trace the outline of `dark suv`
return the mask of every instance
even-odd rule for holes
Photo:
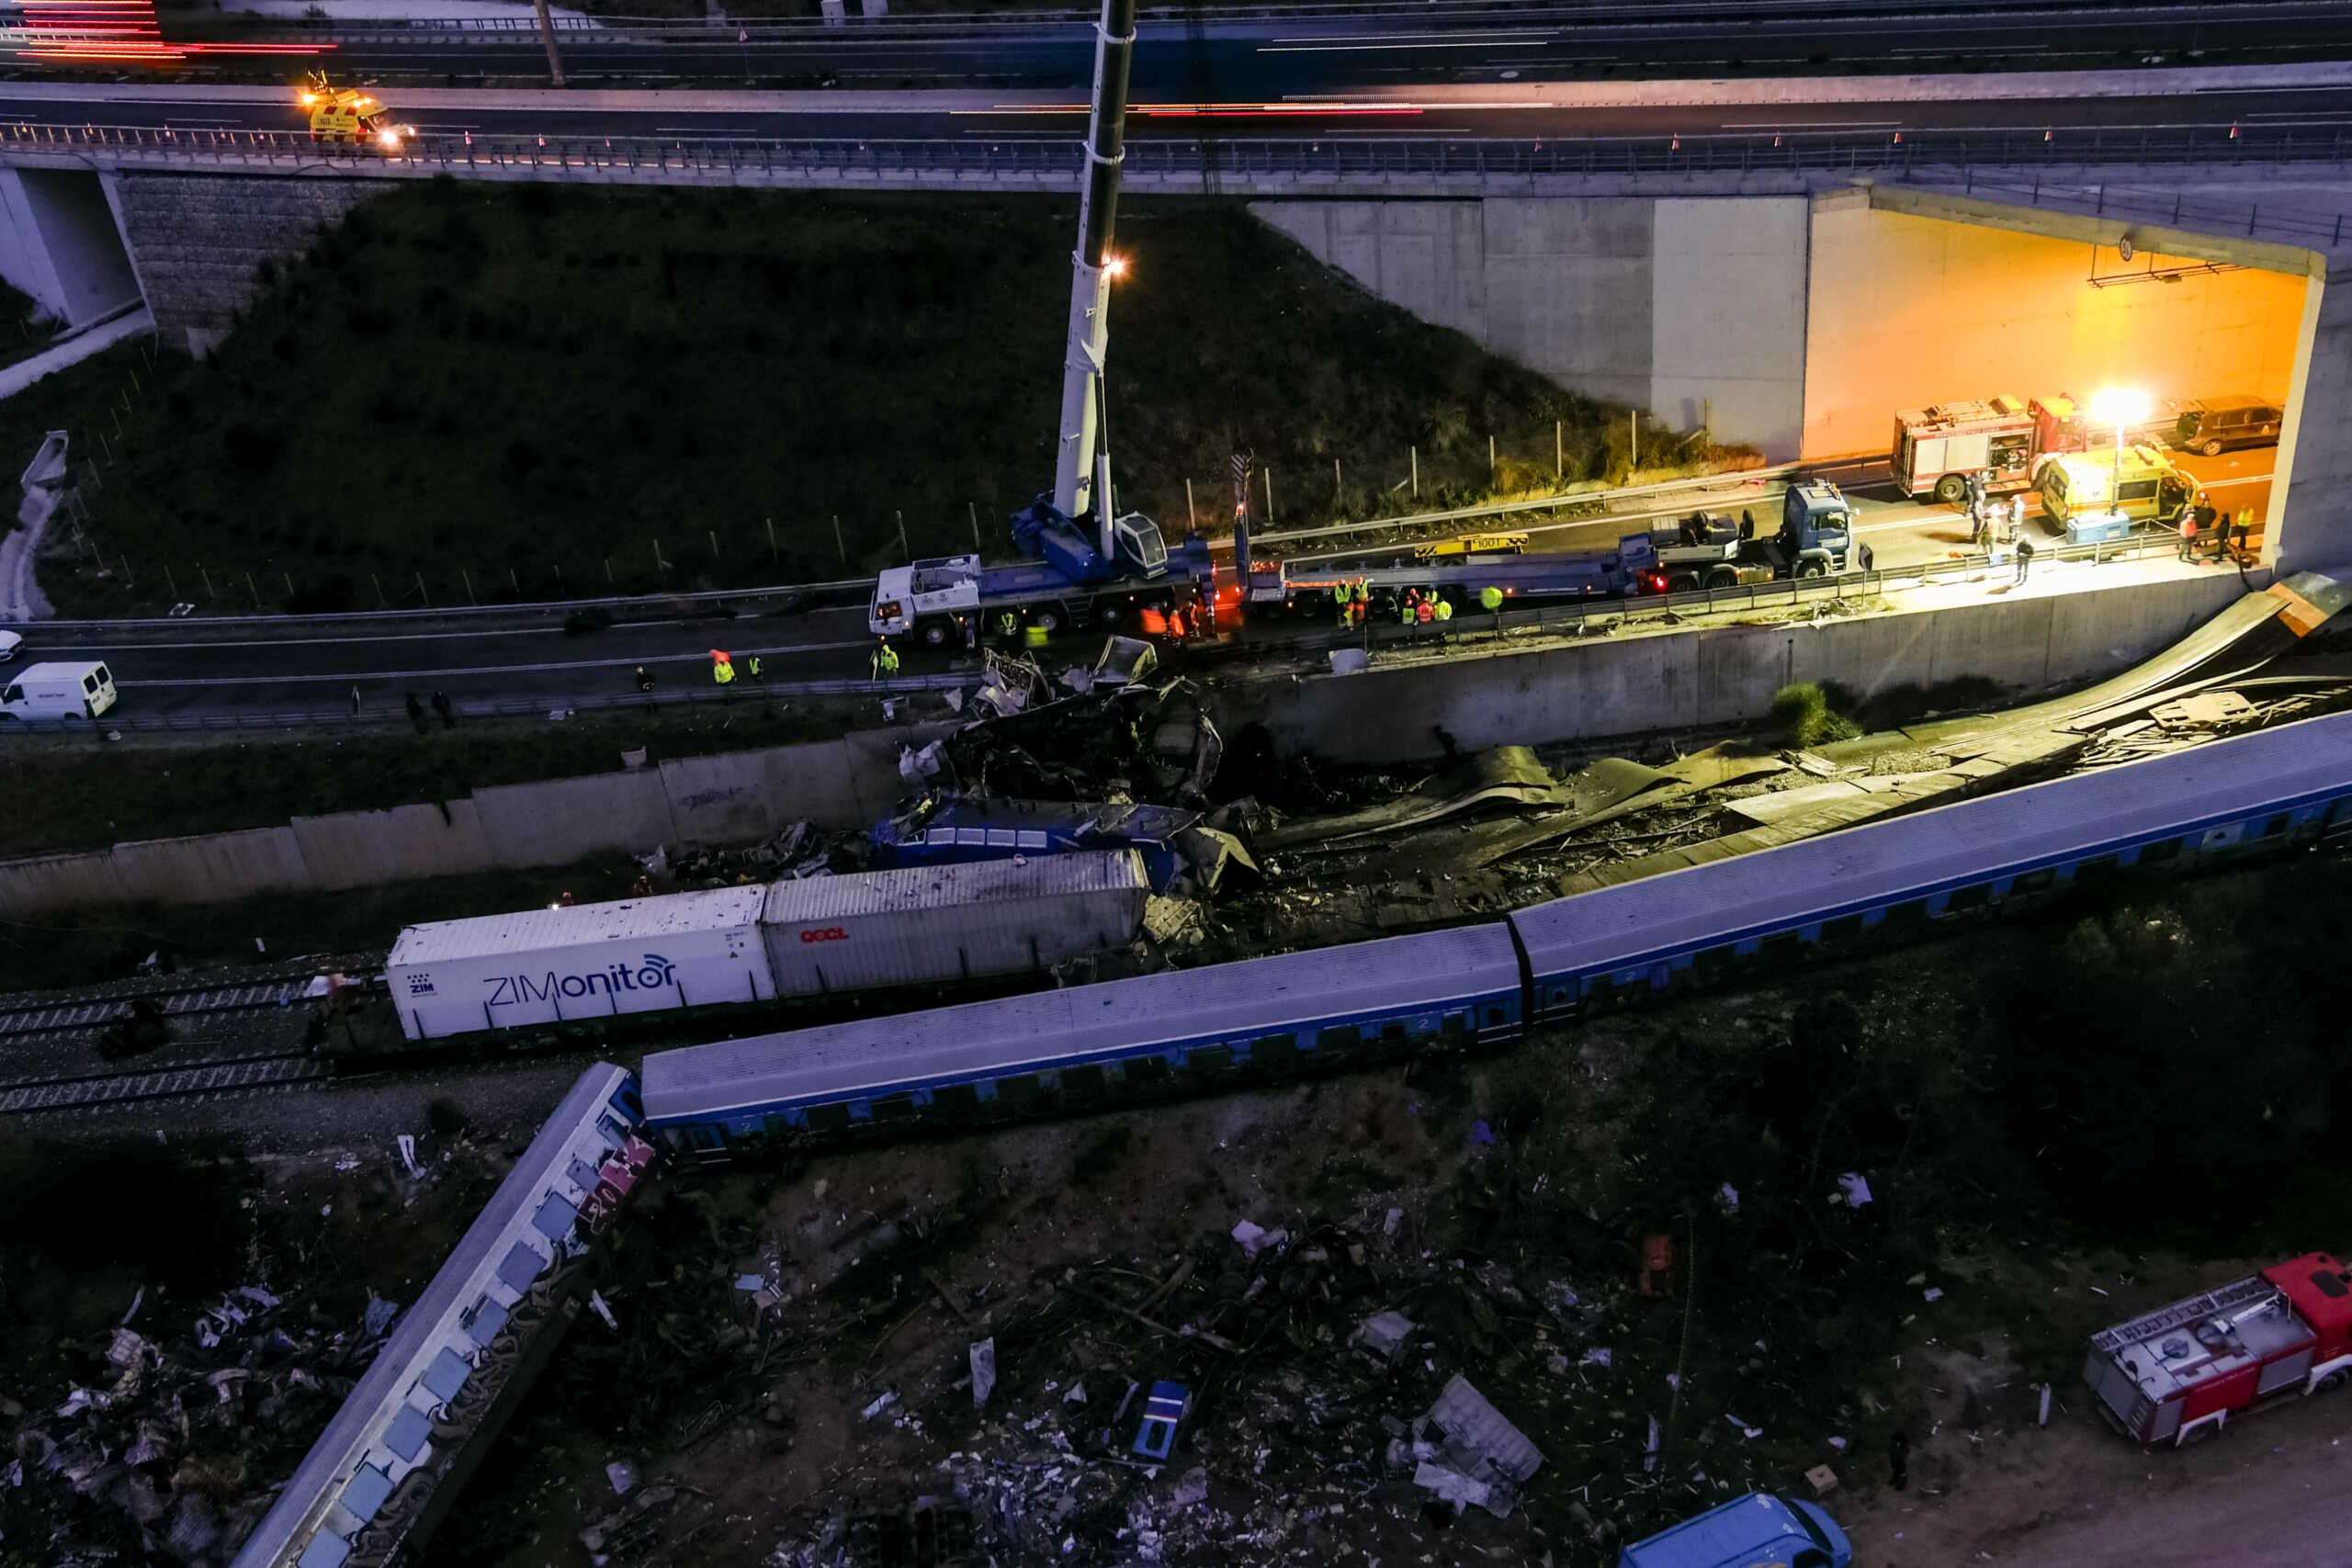
[[[2177,448],[2213,457],[2228,447],[2275,444],[2279,440],[2283,413],[2278,406],[2249,398],[2230,398],[2208,400],[2178,414],[2172,444]]]

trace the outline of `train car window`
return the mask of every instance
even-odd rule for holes
[[[838,1131],[847,1127],[851,1119],[847,1103],[837,1102],[808,1106],[804,1112],[805,1122],[811,1131],[820,1132]]]
[[[1990,886],[1980,884],[1954,890],[1949,897],[1945,913],[1957,914],[1983,908],[1991,901]]]
[[[1862,916],[1857,913],[1841,917],[1824,922],[1817,940],[1823,944],[1833,945],[1852,942],[1861,935],[1863,925]]]
[[[899,1121],[910,1119],[914,1115],[916,1108],[911,1091],[875,1099],[870,1104],[869,1112],[871,1119],[877,1121]]]
[[[1926,899],[1913,899],[1887,907],[1881,923],[1883,928],[1892,933],[1917,928],[1924,924],[1927,919]]]
[[[1232,1066],[1232,1055],[1229,1048],[1220,1045],[1195,1048],[1186,1052],[1184,1060],[1187,1072],[1209,1075],[1223,1074]]]
[[[1728,975],[1736,965],[1736,957],[1730,947],[1717,947],[1701,951],[1695,956],[1693,964],[1694,977],[1702,982],[1710,982]]]
[[[2055,868],[2044,868],[2019,875],[2013,880],[2009,892],[2012,897],[2029,895],[2046,891],[2054,885],[2056,874]]]
[[[1790,931],[1774,934],[1762,940],[1758,946],[1758,959],[1769,966],[1787,964],[1798,956],[1801,949],[1801,939],[1797,932]]]
[[[2138,863],[2143,865],[2165,865],[2177,861],[2182,852],[2182,842],[2178,838],[2150,842],[2141,848]]]
[[[2289,818],[2287,814],[2282,813],[2272,816],[2266,821],[2258,836],[2263,839],[2270,839],[2278,836],[2284,832],[2288,825]]]
[[[1382,1043],[1388,1044],[1401,1043],[1408,1038],[1408,1025],[1403,1020],[1389,1020],[1382,1023],[1379,1036]]]
[[[1440,1035],[1442,1039],[1458,1042],[1466,1039],[1470,1032],[1470,1016],[1466,1011],[1457,1010],[1444,1015],[1441,1022]],[[1566,991],[1555,988],[1552,998],[1555,1004],[1565,1000]]]
[[[1084,1065],[1063,1069],[1059,1075],[1061,1090],[1066,1095],[1085,1098],[1097,1098],[1105,1093],[1108,1086],[1105,1070],[1101,1065]]]
[[[1250,1061],[1263,1071],[1287,1071],[1296,1064],[1299,1055],[1295,1036],[1290,1033],[1260,1038],[1250,1046]],[[1351,1047],[1355,1041],[1351,1038],[1341,1048]],[[1319,1033],[1317,1055],[1322,1054]],[[1353,1037],[1356,1032],[1349,1029],[1345,1033]]]
[[[2116,854],[2108,854],[2082,862],[2075,868],[2075,880],[2079,884],[2094,884],[2113,879],[2119,873],[2119,862]]]
[[[1614,979],[1610,975],[1588,976],[1584,983],[1585,999],[1589,1007],[1595,1009],[1608,1008],[1616,1001]]]
[[[1164,1083],[1170,1077],[1170,1066],[1164,1057],[1155,1055],[1129,1058],[1122,1064],[1124,1080],[1137,1085],[1157,1085]]]
[[[1508,1020],[1506,1010],[1500,1007],[1489,1007],[1487,1011],[1487,1026],[1498,1028],[1506,1026]]]
[[[935,1111],[959,1114],[976,1110],[979,1101],[977,1087],[969,1084],[942,1086],[933,1091],[931,1104]]]
[[[1363,1043],[1361,1029],[1355,1025],[1325,1027],[1317,1032],[1317,1051],[1343,1053],[1355,1050]]]
[[[1035,1074],[1009,1075],[995,1081],[999,1099],[1013,1104],[1026,1103],[1036,1099],[1040,1092],[1039,1079]]]

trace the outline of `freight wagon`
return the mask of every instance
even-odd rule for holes
[[[2325,717],[1580,893],[1483,924],[829,1027],[760,1035],[648,1055],[642,1076],[649,1128],[672,1149],[709,1162],[784,1141],[865,1136],[1296,1076],[1388,1057],[1509,1044],[1524,1031],[1740,973],[1774,974],[1811,954],[1907,940],[2120,875],[2176,874],[2242,856],[2352,838],[2352,714]]]
[[[1127,944],[1139,928],[1149,888],[1140,857],[1129,849],[826,876],[440,922],[403,930],[388,959],[379,997],[353,987],[334,991],[315,1032],[322,1055],[374,1056],[418,1047],[523,1046],[653,1028],[692,1031],[708,1019],[733,1022],[798,1001],[851,992],[1044,974],[1069,960]]]

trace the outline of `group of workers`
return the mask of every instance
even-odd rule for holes
[[[2231,558],[2233,549],[2242,559],[2255,520],[2252,506],[2242,506],[2233,519],[2212,505],[2200,491],[2183,507],[2177,526],[2180,541],[2177,558],[2186,562],[2196,559],[2200,541],[2211,541],[2212,559],[2217,563]]]

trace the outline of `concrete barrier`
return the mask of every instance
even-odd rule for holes
[[[312,888],[333,891],[417,878],[477,871],[498,863],[483,833],[474,801],[465,798],[440,805],[407,805],[388,810],[293,818],[289,826],[300,843]]]
[[[1341,761],[1374,764],[1417,761],[1441,753],[1440,728],[1464,748],[1595,739],[1661,730],[1721,728],[1760,718],[1779,687],[1792,682],[1836,682],[1867,697],[1891,688],[1982,676],[2021,694],[2110,675],[2164,649],[2245,592],[2235,574],[2214,573],[2080,592],[2000,598],[1944,608],[1781,626],[1621,632],[1615,637],[1480,652],[1474,629],[1471,658],[1381,666],[1356,675],[1244,681],[1220,690],[1216,719],[1228,737],[1250,721],[1266,724],[1279,746]]]
[[[472,797],[482,834],[498,866],[521,867],[565,864],[616,846],[639,852],[653,845],[675,841],[675,830],[662,773],[645,769],[475,790]]]
[[[291,828],[282,827],[122,843],[110,850],[115,883],[120,901],[167,904],[225,902],[255,895],[304,890],[315,886],[298,835]]]
[[[0,910],[11,915],[30,915],[74,908],[120,903],[125,901],[116,876],[112,850],[0,861]]]

